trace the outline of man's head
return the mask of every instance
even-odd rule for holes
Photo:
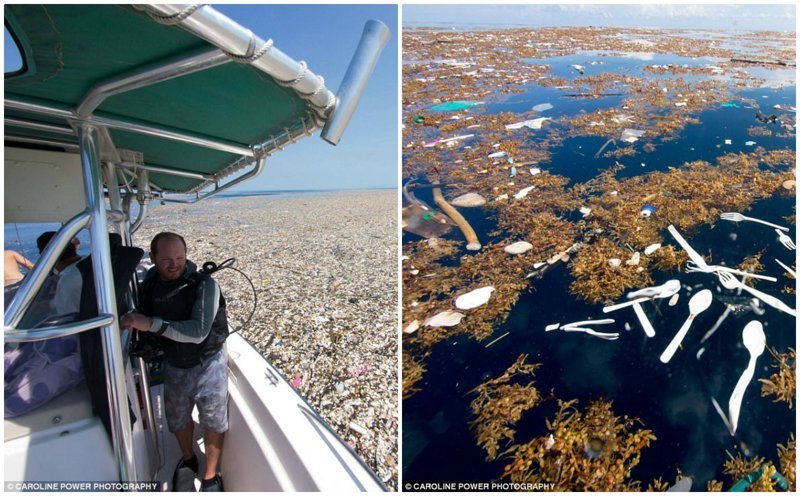
[[[169,281],[176,280],[182,276],[186,265],[186,244],[184,239],[180,235],[170,232],[161,232],[154,237],[151,243],[150,250],[150,257],[151,261],[156,267],[158,273],[162,280]]]
[[[75,236],[71,241],[69,245],[66,246],[59,257],[58,261],[61,262],[70,261],[72,258],[77,257],[77,250],[80,246],[80,242]],[[46,231],[37,238],[37,247],[40,254],[44,251],[47,246],[56,233],[55,231]]]

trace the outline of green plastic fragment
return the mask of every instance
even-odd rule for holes
[[[439,104],[432,106],[430,109],[434,111],[455,111],[467,109],[477,106],[481,102],[465,101],[453,101]]]

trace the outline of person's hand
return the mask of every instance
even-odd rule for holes
[[[120,323],[124,327],[128,327],[140,331],[148,332],[152,323],[152,319],[151,318],[136,312],[132,312],[123,316]]]

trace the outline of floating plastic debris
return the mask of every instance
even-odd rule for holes
[[[726,102],[721,104],[721,107],[736,108],[741,108],[739,104],[735,102]]]
[[[301,385],[302,381],[302,376],[297,376],[291,381],[290,382],[291,386],[296,389]]]
[[[555,443],[555,442],[554,438],[552,434],[550,434],[545,444],[545,450],[550,450]]]
[[[566,332],[583,332],[589,335],[603,339],[610,340],[615,340],[619,338],[619,333],[608,333],[598,332],[593,329],[586,327],[581,327],[587,325],[606,325],[615,323],[615,319],[601,319],[599,320],[590,320],[574,322],[561,326],[560,329]]]
[[[796,181],[794,180],[787,180],[782,183],[782,187],[785,189],[789,190],[797,188],[796,187]]]
[[[693,295],[689,302],[689,308],[690,312],[688,317],[671,341],[665,350],[659,358],[662,363],[668,363],[674,355],[687,333],[695,317],[710,307],[713,300],[713,295],[710,290],[704,289]]]
[[[415,332],[419,329],[420,325],[419,321],[418,320],[414,320],[408,325],[404,328],[403,332],[406,334],[411,334]]]
[[[489,155],[488,154],[488,158],[499,158],[504,157],[508,154],[504,151],[499,151],[501,152],[496,152]]]
[[[640,213],[642,217],[649,217],[653,214],[654,214],[656,210],[654,206],[647,204],[649,205],[645,205],[641,210]]]
[[[579,211],[582,215],[584,217],[588,216],[591,213],[592,209],[587,207],[581,207],[579,210]]]
[[[531,186],[524,188],[521,190],[514,196],[515,200],[520,200],[526,197],[530,191],[534,189],[536,187],[534,186]]]
[[[608,260],[609,265],[612,267],[619,267],[622,263],[621,259],[617,258],[612,258]]]
[[[677,107],[683,107],[687,105],[687,102],[676,102],[675,105]]]
[[[724,142],[725,145],[730,145],[732,144],[732,140],[730,139],[725,139]]]
[[[668,306],[670,306],[671,307],[676,305],[679,299],[679,293],[677,293],[673,295],[668,302]]]
[[[634,254],[629,260],[625,262],[627,266],[628,265],[633,266],[639,265],[640,261],[640,254],[637,250]]]
[[[525,241],[519,241],[511,244],[505,247],[504,250],[507,253],[515,255],[521,254],[526,252],[533,248],[532,244]]]
[[[471,192],[459,196],[448,202],[452,205],[460,207],[475,207],[484,205],[488,202],[484,197],[477,193]]]
[[[412,120],[414,121],[412,122],[419,124],[424,123],[425,119],[425,117],[421,115],[415,115]]]
[[[430,106],[430,110],[437,111],[456,111],[468,109],[472,108],[479,105],[481,105],[485,102],[473,101],[452,101],[438,104],[431,107]]]
[[[650,255],[662,247],[660,243],[656,243],[648,246],[644,249],[644,254],[646,255]]]
[[[573,64],[569,66],[575,69],[582,75],[584,74],[585,68],[586,67],[577,64]]]
[[[757,143],[754,141],[746,141],[745,144],[745,146],[753,146]]]
[[[553,105],[549,103],[543,103],[533,106],[532,109],[534,111],[541,112],[552,109]]]
[[[455,301],[455,305],[458,309],[465,310],[476,308],[488,302],[492,293],[496,288],[493,286],[486,286],[469,292],[458,297]]]
[[[668,488],[666,492],[690,492],[692,485],[693,481],[692,477],[685,476],[678,479],[676,483],[672,486]]]
[[[557,329],[560,327],[560,323],[555,323],[557,324],[552,324],[545,327],[545,332],[549,332]]]
[[[506,129],[511,130],[519,129],[523,127],[527,127],[536,130],[541,129],[542,125],[545,121],[552,120],[551,118],[546,117],[542,117],[536,119],[528,120],[511,124],[505,126]]]
[[[541,169],[537,168],[531,168],[530,170],[530,174],[532,175],[536,175],[542,172]]]
[[[448,144],[453,143],[457,141],[473,137],[476,136],[473,134],[469,134],[465,135],[462,135],[449,138],[436,140],[428,143],[423,143],[423,147],[429,148],[434,147],[439,144]]]
[[[534,269],[538,269],[545,265],[547,265],[546,262],[536,262],[538,263],[534,263],[533,267]]]
[[[509,195],[507,194],[501,194],[503,195],[499,195],[495,200],[496,201],[508,200],[509,199]]]
[[[629,301],[604,307],[602,312],[608,313],[640,303],[647,301],[653,298],[666,298],[676,293],[680,290],[680,281],[673,279],[666,282],[662,285],[644,288],[627,294]]]
[[[733,437],[737,429],[741,406],[744,394],[747,387],[752,380],[755,372],[757,359],[764,352],[766,345],[766,337],[763,330],[763,325],[758,321],[753,320],[747,324],[743,330],[742,335],[743,344],[750,354],[749,362],[747,367],[740,377],[729,400],[728,413],[728,419],[730,423],[730,432]]]
[[[637,141],[641,137],[645,134],[645,131],[628,128],[623,130],[620,139],[621,141],[629,143],[633,143]]]
[[[486,348],[487,348],[493,345],[510,334],[510,332],[507,332],[503,334],[490,342],[483,347]]]
[[[367,436],[370,434],[369,433],[366,428],[365,428],[354,422],[350,422],[349,424],[349,428],[355,432],[363,436]]]
[[[635,314],[641,325],[645,333],[648,338],[655,336],[655,331],[651,323],[647,317],[645,312],[640,303],[635,303],[633,307]]]
[[[517,174],[517,170],[515,166],[512,166],[510,172],[510,177],[515,177]]]
[[[433,316],[423,322],[423,326],[430,327],[451,327],[459,324],[465,315],[459,312],[447,310]]]

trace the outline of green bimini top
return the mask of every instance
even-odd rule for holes
[[[296,62],[272,45],[207,6],[37,5],[4,5],[6,27],[19,46],[23,61],[21,70],[5,75],[5,143],[63,144],[74,149],[78,139],[69,122],[86,119],[100,127],[101,155],[152,167],[150,181],[155,190],[179,193],[195,192],[224,178],[289,141],[310,133],[323,125],[336,100],[321,78],[310,71],[303,62]],[[198,177],[165,174],[164,170],[202,174]]]

